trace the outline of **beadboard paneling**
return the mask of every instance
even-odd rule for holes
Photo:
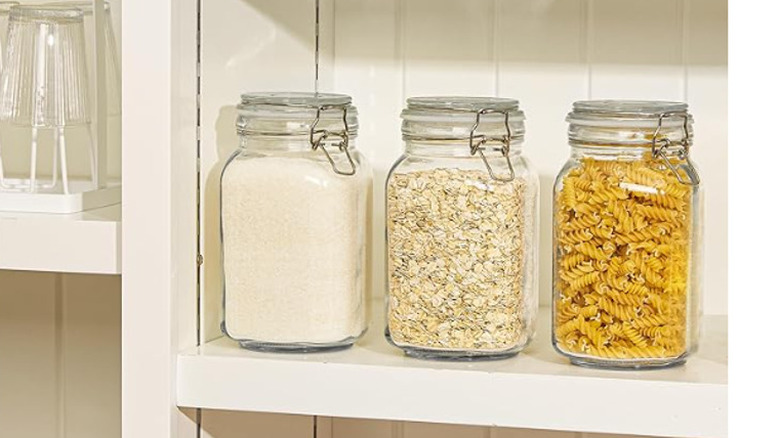
[[[404,74],[403,97],[425,95],[494,95],[496,81],[494,33],[495,29],[495,2],[464,0],[431,0],[419,1],[401,0],[399,18],[403,20],[403,25],[399,27],[401,34],[396,37],[401,45],[400,52],[404,60]],[[339,57],[337,50],[337,75]]]
[[[441,424],[436,424],[405,422],[401,430],[401,438],[429,438],[433,437],[464,438],[490,438],[490,428],[467,426],[461,426]]]
[[[312,417],[304,416],[273,414],[253,413],[229,411],[207,410],[202,410],[201,424],[202,430],[201,438],[314,438],[314,425]]]
[[[0,271],[0,423],[3,436],[46,438],[111,438],[120,436],[120,382],[121,378],[120,309],[121,296],[118,276],[81,275],[8,271]]]
[[[33,274],[16,271],[0,271],[0,423],[4,437],[24,437],[59,438],[60,424],[59,412],[60,400],[60,380],[58,369],[60,363],[56,296],[57,284],[57,274],[43,273]]]
[[[377,438],[402,438],[403,423],[397,422],[377,420],[366,420],[338,418],[332,418],[331,438],[362,438],[366,437]]]
[[[395,422],[387,421],[332,418],[332,426],[327,432],[327,438],[640,438],[635,436],[600,434],[592,434],[573,432],[523,429],[474,427],[404,422]],[[318,428],[318,434],[316,438],[325,438]]]
[[[706,188],[704,313],[727,314],[726,194],[727,118],[726,0],[527,0],[456,0],[329,0],[323,2],[324,74],[320,89],[351,94],[359,109],[361,125],[359,145],[374,167],[373,253],[374,294],[384,294],[384,178],[401,150],[399,113],[407,96],[438,94],[478,94],[517,97],[526,111],[528,133],[524,150],[541,175],[540,303],[550,303],[551,277],[551,191],[554,178],[568,154],[565,117],[573,100],[589,98],[632,98],[688,100],[696,120],[696,143],[692,156],[700,166]],[[219,158],[224,158],[236,145],[233,108],[241,92],[251,90],[312,90],[313,0],[295,0],[283,3],[269,0],[203,0],[201,144],[202,181],[205,195],[203,205],[204,294],[202,302],[203,338],[219,337],[220,291],[218,279],[216,186]]]
[[[692,151],[693,159],[701,170],[704,187],[705,247],[703,300],[705,313],[726,313],[728,274],[728,241],[727,237],[728,205],[728,107],[727,26],[728,14],[726,1],[690,0],[686,7],[687,30],[686,65],[686,98],[695,117],[695,143]]]
[[[573,432],[551,431],[542,430],[494,428],[490,437],[491,438],[584,438],[583,434]],[[626,438],[619,436],[612,436],[612,438]]]
[[[120,276],[79,275],[62,275],[62,286],[61,371],[63,388],[64,434],[61,438],[102,438],[119,437],[121,428],[121,309]]]
[[[641,0],[587,0],[588,58],[591,70],[591,81],[589,93],[592,98],[628,98],[674,100],[683,100],[684,69],[683,64],[683,0],[655,0],[650,2]]]

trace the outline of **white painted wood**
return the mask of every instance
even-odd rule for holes
[[[118,438],[120,434],[120,282],[118,276],[78,275],[13,271],[0,271],[0,352],[0,420],[2,436],[32,436],[38,438]]]
[[[314,431],[313,438],[334,438],[334,423],[335,419],[331,417],[314,416],[313,419],[315,428]]]
[[[707,188],[705,314],[726,314],[725,190],[726,116],[725,0],[671,0],[489,1],[336,0],[323,2],[325,55],[323,89],[353,95],[360,112],[361,127],[359,145],[374,166],[375,180],[373,234],[374,294],[383,295],[383,183],[387,170],[401,152],[399,112],[407,95],[434,93],[499,95],[519,98],[528,116],[527,156],[538,166],[542,179],[541,302],[549,303],[550,194],[553,178],[567,156],[565,115],[572,101],[585,98],[643,98],[689,100],[697,123],[694,159],[700,164]],[[532,393],[537,416],[526,420],[523,400],[504,398],[503,414],[514,427],[548,427],[556,421],[566,422],[570,430],[701,436],[725,435],[725,347],[725,326],[705,334],[705,349],[683,369],[638,374],[587,371],[565,365],[548,347],[544,332],[526,356],[503,364],[471,366],[463,389],[486,395],[485,386],[502,395],[509,392],[490,371],[516,383],[511,395]],[[204,347],[205,354],[180,356],[188,372],[200,371],[197,391],[188,383],[178,391],[209,399],[210,407],[318,414],[405,419],[481,424],[447,403],[464,399],[456,394],[443,397],[443,407],[428,399],[408,401],[402,389],[419,396],[420,388],[439,388],[464,379],[458,366],[433,365],[399,358],[379,337],[383,320],[375,317],[371,333],[375,336],[350,352],[318,356],[268,356],[239,352],[223,339]],[[201,304],[201,336],[204,341],[218,337],[221,305],[218,264],[216,177],[219,163],[235,146],[233,106],[243,90],[311,89],[312,0],[273,2],[269,0],[203,0],[202,162],[202,247],[205,258]],[[578,390],[626,399],[626,391],[638,391],[657,414],[655,420],[620,420],[627,415],[611,413],[601,422],[575,411],[572,418],[560,419],[559,402]],[[333,419],[329,432],[338,437],[340,429],[366,435],[402,437],[407,423],[355,420]],[[580,433],[514,429],[479,429],[490,437],[575,437]],[[550,387],[570,395],[552,401]],[[245,429],[238,421],[229,434],[241,434]],[[480,398],[473,405],[491,406]],[[393,393],[403,402],[392,402]]]
[[[680,100],[684,98],[683,37],[682,0],[657,0],[650,2],[639,0],[587,0],[588,10],[587,16],[588,60],[591,65],[591,98],[624,98]]]
[[[585,369],[571,366],[549,347],[549,309],[542,309],[539,337],[525,353],[511,360],[475,363],[430,362],[406,358],[384,340],[381,328],[375,327],[353,348],[344,352],[306,355],[259,354],[240,349],[235,343],[223,338],[179,355],[178,402],[181,406],[207,408],[476,425],[617,433],[639,433],[651,435],[683,437],[722,437],[726,435],[727,345],[725,317],[707,317],[706,322],[707,333],[699,353],[686,366],[651,372],[621,372]],[[562,404],[576,403],[577,408],[561,415]],[[587,398],[577,404],[575,394],[587,394]],[[631,402],[615,404],[613,400],[627,400]]]
[[[3,436],[14,437],[30,436],[44,438],[58,438],[60,419],[59,415],[60,393],[58,370],[59,359],[55,301],[57,275],[50,273],[31,273],[0,270],[0,423]]]
[[[512,428],[481,427],[399,422],[376,420],[333,418],[332,438],[409,438],[413,436],[422,436],[426,438],[474,437],[479,438],[581,438],[581,432],[574,432]],[[610,438],[630,438],[622,435],[605,435]]]
[[[314,426],[312,417],[295,415],[267,414],[262,413],[207,410],[202,410],[202,433],[201,438],[259,438],[263,437],[284,438],[314,438]]]
[[[727,215],[728,205],[728,101],[727,34],[728,6],[726,0],[688,0],[690,4],[687,12],[688,30],[686,99],[695,118],[695,138],[692,155],[701,172],[704,183],[705,250],[704,271],[704,313],[727,313],[728,255],[727,235],[728,231]]]
[[[492,428],[490,438],[582,438],[581,434],[577,432],[549,431],[542,430],[522,429]],[[622,435],[608,435],[612,438],[624,438]]]
[[[61,281],[62,286],[61,335],[61,350],[60,367],[63,415],[62,434],[58,438],[119,438],[121,433],[121,320],[121,281],[119,276],[63,275]]]
[[[196,112],[197,2],[181,0],[139,0],[123,4],[123,145],[123,199],[122,368],[122,436],[153,438],[193,438],[197,435],[196,412],[179,412],[175,402],[176,351],[197,344],[197,277],[196,273],[197,167]]]
[[[400,17],[404,22],[399,37],[404,58],[404,97],[424,95],[494,95],[496,85],[494,23],[496,15],[493,9],[495,2],[490,1],[450,0],[434,0],[420,1],[400,0],[403,8]]]
[[[424,438],[439,437],[462,438],[489,438],[489,428],[470,426],[462,426],[447,424],[442,424],[420,423],[410,422],[404,424],[403,431],[403,438]]]
[[[333,418],[332,423],[332,438],[362,438],[366,437],[377,438],[404,438],[397,433],[397,431],[402,423],[389,421],[341,418]]]
[[[51,213],[62,214],[71,214],[116,205],[121,202],[121,187],[117,181],[110,182],[101,189],[93,190],[93,184],[91,179],[76,179],[70,178],[67,184],[71,193],[67,194],[47,193],[0,192],[0,208],[5,212]],[[29,185],[28,180],[6,178],[5,183],[15,187],[24,187]]]
[[[85,273],[114,274],[121,272],[121,210],[119,205],[69,215],[51,214],[11,213],[0,212],[0,269]]]

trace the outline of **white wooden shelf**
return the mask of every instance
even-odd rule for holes
[[[0,269],[100,274],[119,274],[121,270],[121,209],[120,204],[108,207],[72,214],[10,213],[0,212]]]
[[[178,358],[178,405],[185,407],[459,424],[677,437],[727,437],[727,318],[723,316],[705,317],[705,333],[699,353],[681,367],[649,371],[607,371],[576,367],[554,352],[550,344],[550,309],[542,308],[540,314],[539,333],[530,347],[516,358],[502,361],[466,363],[424,361],[408,358],[385,342],[381,327],[375,324],[357,345],[347,351],[303,355],[255,353],[241,349],[232,340],[221,338],[180,354]]]

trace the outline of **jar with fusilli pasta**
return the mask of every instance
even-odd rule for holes
[[[650,101],[602,101],[577,101],[568,117],[571,156],[557,177],[554,190],[554,309],[552,342],[555,348],[577,365],[622,368],[651,368],[681,364],[697,347],[699,317],[701,229],[700,212],[702,204],[700,178],[688,155],[692,142],[692,118],[685,103]]]

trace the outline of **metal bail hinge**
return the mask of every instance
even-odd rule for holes
[[[509,125],[509,112],[489,109],[482,109],[476,112],[476,121],[469,134],[469,142],[470,152],[472,156],[478,153],[483,161],[491,178],[497,181],[504,182],[511,182],[515,177],[515,172],[509,157],[511,138],[511,129]],[[504,117],[504,123],[506,130],[506,135],[502,137],[489,137],[485,135],[477,135],[475,134],[481,122],[481,115],[500,112]],[[484,151],[484,145],[492,141],[498,141],[502,142],[501,153],[506,160],[509,173],[508,177],[500,176],[496,175],[488,161]]]
[[[314,121],[312,122],[309,134],[309,140],[313,150],[319,149],[323,151],[334,172],[340,175],[349,176],[355,175],[357,168],[356,164],[349,151],[349,128],[347,118],[347,106],[320,105],[316,109],[316,115]],[[341,107],[344,130],[340,132],[332,132],[326,129],[315,129],[320,121],[322,111]],[[350,166],[350,170],[345,171],[338,168],[333,158],[327,149],[326,139],[333,136],[338,137],[339,141],[336,145],[339,151],[345,154]]]
[[[680,183],[692,186],[698,186],[700,183],[700,178],[689,158],[690,140],[690,135],[688,127],[688,121],[689,117],[687,113],[671,112],[660,114],[657,127],[653,135],[652,142],[652,157],[656,159],[660,158],[668,169],[672,171]],[[679,116],[683,117],[683,125],[684,135],[681,141],[682,148],[675,154],[677,158],[686,162],[690,171],[689,179],[683,178],[683,173],[678,166],[672,164],[667,153],[668,148],[672,145],[671,141],[667,137],[658,138],[663,125],[663,120],[673,116]]]

